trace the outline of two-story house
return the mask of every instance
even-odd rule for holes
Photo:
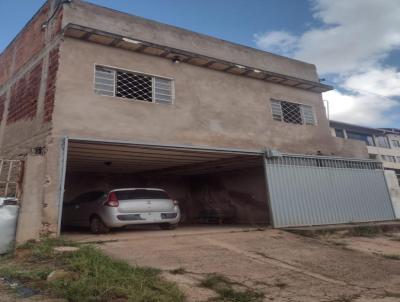
[[[25,163],[22,204],[18,231],[20,240],[36,237],[41,233],[56,233],[61,226],[62,204],[83,191],[101,187],[134,186],[157,186],[165,188],[181,203],[185,222],[195,222],[206,210],[223,208],[235,222],[268,222],[269,212],[263,157],[266,150],[278,150],[283,153],[368,158],[362,143],[338,139],[331,137],[321,93],[332,88],[319,82],[315,65],[284,57],[80,1],[48,0],[0,56],[0,148],[3,158],[22,158]]]

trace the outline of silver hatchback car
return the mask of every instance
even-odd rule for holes
[[[93,233],[103,233],[108,232],[110,228],[116,228],[140,224],[157,224],[163,229],[172,229],[176,227],[180,220],[180,210],[177,201],[171,199],[164,190],[155,188],[126,188],[112,190],[108,192],[98,191],[93,191],[82,194],[71,201],[64,204],[63,211],[63,226],[70,226],[89,227]]]

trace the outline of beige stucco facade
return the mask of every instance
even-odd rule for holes
[[[362,143],[336,139],[331,136],[321,93],[265,81],[184,63],[175,64],[169,59],[73,38],[63,35],[63,29],[70,24],[74,24],[104,31],[121,36],[139,39],[158,44],[283,75],[319,84],[315,65],[287,58],[174,27],[74,0],[62,7],[60,34],[56,39],[51,40],[39,55],[32,59],[31,63],[49,53],[50,45],[57,45],[57,65],[54,93],[54,110],[49,121],[42,125],[43,109],[39,110],[40,116],[32,120],[21,120],[12,125],[6,124],[7,110],[6,104],[1,130],[1,154],[12,157],[29,153],[32,147],[45,147],[42,161],[34,159],[30,166],[40,163],[42,176],[36,179],[36,185],[43,188],[43,192],[35,192],[36,199],[29,202],[41,203],[41,211],[33,207],[41,216],[41,224],[34,223],[40,230],[30,230],[30,234],[38,234],[42,231],[53,233],[57,232],[63,170],[62,143],[64,137],[75,137],[99,140],[129,141],[153,144],[189,146],[215,148],[234,148],[263,151],[267,149],[274,149],[288,153],[329,155],[367,158],[367,153]],[[174,101],[170,104],[158,104],[98,95],[94,90],[94,72],[96,64],[131,71],[171,78],[174,85]],[[312,106],[316,121],[315,125],[293,124],[272,120],[271,98]],[[45,106],[47,96],[42,90],[39,107]],[[50,85],[42,82],[43,89]],[[21,239],[32,235],[22,234]],[[42,75],[47,75],[45,68]]]
[[[325,154],[334,153],[334,143],[330,135],[322,100],[321,94],[247,78],[186,64],[175,64],[165,59],[81,41],[76,39],[66,38],[61,47],[60,70],[58,77],[53,130],[53,136],[87,137],[99,139],[134,140],[152,143],[252,149],[264,149],[271,148],[293,153],[308,153],[315,154],[319,151]],[[174,82],[175,96],[173,104],[158,104],[97,95],[94,90],[94,69],[96,64],[172,78]],[[290,124],[272,120],[270,98],[277,98],[310,105],[315,109],[317,125],[313,126]]]

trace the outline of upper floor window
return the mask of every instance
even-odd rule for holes
[[[350,139],[358,140],[363,141],[369,146],[375,146],[374,141],[372,136],[367,134],[351,131],[347,130],[347,137]]]
[[[390,147],[389,144],[388,139],[384,136],[377,136],[375,137],[376,143],[376,145],[379,147],[385,148],[389,148]]]
[[[400,148],[400,140],[392,140],[392,146],[396,148]]]
[[[334,131],[335,129],[335,133],[336,137],[345,138],[344,131],[345,130],[341,129],[335,128]]]
[[[158,103],[172,103],[173,99],[173,80],[156,76],[109,68],[108,67],[96,66],[95,71],[95,91],[97,94],[124,98],[142,101]]]
[[[272,111],[272,116],[274,120],[281,121],[288,123],[298,124],[315,125],[316,121],[313,109],[311,106],[289,102],[272,99],[271,101]]]
[[[382,160],[384,161],[391,162],[395,163],[396,162],[396,158],[395,156],[385,155],[381,155]]]

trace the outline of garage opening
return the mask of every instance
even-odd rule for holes
[[[63,199],[64,209],[78,197],[87,192],[108,192],[112,190],[123,188],[157,188],[165,190],[171,199],[178,202],[181,213],[180,225],[207,224],[249,224],[256,225],[269,223],[269,215],[262,152],[231,149],[219,149],[197,148],[186,146],[164,146],[69,139],[66,150],[66,168]],[[62,219],[64,230],[67,223]]]

